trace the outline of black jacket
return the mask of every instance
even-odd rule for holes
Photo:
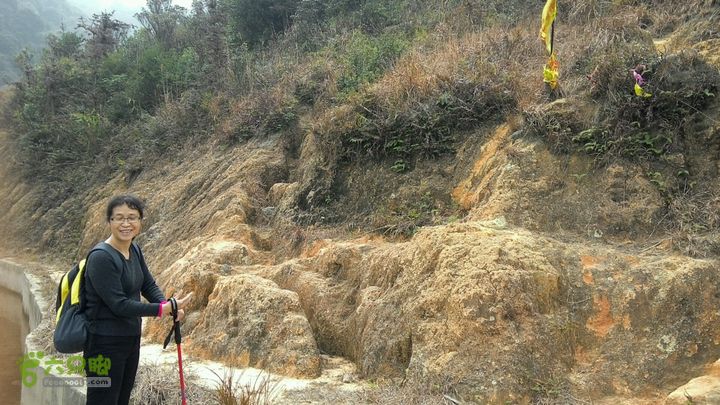
[[[130,249],[130,259],[126,260],[123,255],[108,244],[104,243],[107,250],[95,250],[91,252],[88,258],[85,272],[86,310],[87,317],[90,323],[89,331],[94,334],[108,336],[139,336],[141,331],[142,316],[157,316],[159,312],[160,302],[164,301],[165,297],[149,272],[139,249],[136,245]],[[141,294],[151,303],[144,303],[140,301]],[[118,268],[118,263],[123,263],[122,268]]]

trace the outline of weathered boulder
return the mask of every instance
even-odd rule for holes
[[[250,366],[293,377],[317,377],[320,373],[320,354],[311,329],[303,313],[296,293],[279,288],[274,282],[254,275],[242,274],[241,275],[222,277],[217,283],[199,322],[192,330],[187,339],[191,353],[204,357],[222,361],[235,366]]]
[[[710,368],[709,372],[705,375],[692,379],[686,384],[678,388],[669,395],[664,403],[667,405],[673,405],[698,404],[707,405],[720,403],[720,360],[717,360]]]

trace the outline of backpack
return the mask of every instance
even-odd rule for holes
[[[93,251],[102,250],[108,252],[113,259],[117,268],[122,269],[124,264],[121,255],[110,246],[104,243],[99,243],[87,253],[86,258],[77,263],[66,273],[62,277],[57,288],[56,305],[56,324],[53,338],[53,342],[56,350],[61,353],[77,353],[83,351],[87,339],[89,322],[85,310],[86,303],[85,292],[85,270],[87,259]],[[131,246],[140,258],[139,248],[132,242]]]

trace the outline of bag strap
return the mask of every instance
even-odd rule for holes
[[[122,270],[124,267],[124,259],[121,254],[121,253],[105,242],[101,242],[94,247],[88,254],[88,258],[93,251],[100,250],[104,251],[110,254],[113,259],[114,263],[118,269]]]
[[[134,248],[138,257],[139,257],[141,267],[142,267],[143,271],[148,272],[149,272],[144,256],[140,247],[134,241],[131,245],[131,248]]]

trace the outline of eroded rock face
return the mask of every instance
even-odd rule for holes
[[[661,194],[639,166],[614,164],[600,170],[593,167],[593,161],[590,157],[579,155],[564,156],[553,153],[545,141],[530,137],[514,139],[509,135],[509,127],[500,126],[475,158],[475,165],[453,190],[453,198],[461,206],[469,210],[469,217],[475,220],[486,220],[504,216],[509,222],[533,231],[548,232],[564,232],[565,230],[594,237],[639,238],[651,233],[663,213],[664,202]],[[582,108],[569,102],[556,104],[565,109]]]
[[[322,350],[352,358],[366,377],[403,376],[420,383],[454,382],[473,401],[529,401],[541,391],[548,393],[562,391],[593,398],[616,394],[627,395],[649,386],[662,387],[683,384],[679,378],[720,355],[720,345],[712,326],[716,324],[720,278],[716,262],[679,257],[665,257],[563,242],[519,229],[506,229],[503,220],[481,223],[469,223],[424,229],[409,242],[392,245],[365,243],[326,243],[316,256],[278,266],[272,276],[281,287],[296,291]]]
[[[616,165],[592,172],[589,160],[573,155],[564,163],[539,140],[511,139],[508,127],[499,127],[482,151],[470,173],[459,177],[452,198],[468,210],[467,222],[423,228],[409,241],[392,243],[379,237],[354,240],[310,239],[290,233],[268,240],[258,226],[246,223],[252,215],[240,215],[235,201],[249,204],[243,190],[204,185],[221,191],[213,206],[230,208],[208,215],[209,207],[192,216],[212,222],[204,233],[192,227],[176,249],[165,248],[158,263],[168,265],[157,277],[168,293],[182,290],[196,293],[184,329],[187,352],[237,365],[249,365],[292,376],[311,377],[320,374],[319,351],[346,357],[356,364],[363,378],[399,377],[422,385],[453,386],[466,400],[478,403],[529,402],[561,392],[580,398],[630,398],[648,390],[667,393],[703,371],[699,368],[720,356],[717,328],[718,260],[699,260],[671,253],[669,244],[642,244],[639,240],[651,233],[662,206],[662,197],[637,167]],[[295,199],[299,183],[276,183],[268,188],[266,205],[282,215]],[[297,239],[297,251],[290,260],[273,254],[274,245]],[[159,246],[168,231],[161,226],[148,228],[149,248]],[[161,341],[167,329],[151,321],[146,329],[151,338]],[[258,212],[251,205],[241,211]]]
[[[222,277],[217,283],[209,298],[201,320],[188,336],[188,342],[192,353],[208,358],[217,359],[236,366],[250,366],[264,369],[274,373],[297,377],[317,377],[320,373],[320,358],[318,348],[309,325],[301,309],[297,294],[290,291],[281,289],[272,281],[248,274]]]
[[[626,397],[650,386],[665,390],[685,383],[680,376],[700,373],[698,368],[720,356],[720,336],[717,332],[720,277],[717,261],[668,255],[659,245],[652,252],[583,242],[563,241],[509,225],[502,216],[491,221],[459,223],[422,229],[412,240],[390,244],[381,240],[317,241],[295,259],[276,265],[245,265],[243,245],[217,241],[199,245],[160,276],[164,283],[196,294],[185,327],[186,345],[191,353],[237,365],[258,367],[289,376],[312,377],[320,373],[319,351],[351,358],[364,378],[400,377],[421,384],[452,384],[466,399],[481,403],[528,402],[549,393],[566,392],[581,398]],[[164,331],[148,326],[152,336],[161,340]]]

